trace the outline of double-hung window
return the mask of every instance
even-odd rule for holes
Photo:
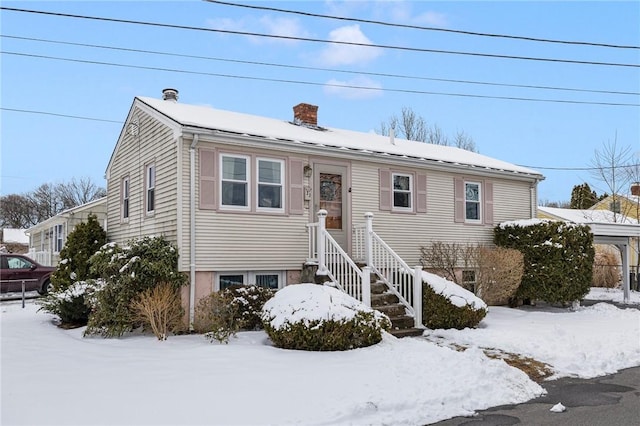
[[[54,226],[54,252],[59,253],[62,249],[64,245],[64,224],[59,224]]]
[[[465,220],[469,222],[481,222],[481,187],[480,183],[474,182],[465,182],[464,186],[465,202]]]
[[[155,210],[155,197],[156,175],[156,169],[155,164],[150,164],[146,166],[145,182],[146,180],[146,214],[152,214]]]
[[[393,200],[393,209],[403,211],[412,211],[413,209],[412,201],[413,197],[413,177],[411,174],[393,173],[392,176]]]
[[[283,187],[284,177],[284,162],[281,160],[257,158],[257,196],[256,205],[258,211],[276,211],[280,212],[284,211],[283,195],[284,195]]]
[[[130,189],[129,177],[128,176],[122,179],[121,198],[122,202],[121,206],[122,210],[122,218],[124,221],[128,220],[129,216]]]
[[[250,170],[249,166],[250,158],[246,156],[223,154],[220,157],[222,173],[221,186],[221,206],[225,208],[236,209],[249,209],[250,189],[249,185],[250,179]]]

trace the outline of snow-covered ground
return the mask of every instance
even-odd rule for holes
[[[620,308],[604,303],[572,310],[492,308],[477,330],[427,330],[427,338],[396,339],[387,335],[379,345],[350,351],[317,353],[276,349],[263,332],[242,332],[227,345],[209,342],[200,335],[175,336],[162,343],[149,335],[132,335],[120,339],[82,338],[83,329],[61,330],[52,323],[52,315],[40,312],[31,300],[23,310],[18,300],[1,304],[1,425],[288,425],[382,424],[395,425],[426,424],[497,405],[523,402],[544,393],[544,382],[539,386],[520,371],[502,361],[488,358],[480,348],[494,348],[525,355],[550,364],[557,376],[593,377],[640,364],[640,310]],[[621,290],[593,290],[589,298],[622,300]],[[464,353],[434,344],[430,339],[469,347]],[[640,305],[640,293],[632,292],[632,302]]]

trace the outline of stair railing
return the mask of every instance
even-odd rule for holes
[[[317,274],[326,276],[341,290],[370,307],[371,303],[371,268],[367,266],[360,269],[330,234],[326,227],[327,210],[321,209],[318,213],[319,222],[308,225],[309,233],[309,239],[310,259],[316,259],[318,266]]]
[[[404,261],[386,242],[373,231],[373,215],[370,211],[365,216],[364,238],[358,238],[356,233],[354,253],[364,252],[364,263],[372,269],[398,298],[414,318],[416,327],[422,327],[422,266],[417,266],[411,269]]]

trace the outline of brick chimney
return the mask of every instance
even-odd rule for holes
[[[633,184],[632,182],[630,189],[631,195],[640,197],[640,182],[634,182]]]
[[[175,102],[177,102],[178,98],[178,89],[166,88],[162,90],[163,100],[167,100]]]
[[[304,103],[301,103],[293,107],[294,115],[294,122],[297,124],[304,124],[317,127],[317,114],[318,106],[313,105]]]

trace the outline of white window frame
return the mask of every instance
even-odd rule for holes
[[[482,191],[482,185],[480,182],[470,181],[464,181],[464,212],[465,222],[470,223],[482,223],[483,196]],[[467,203],[474,203],[478,205],[478,218],[468,218],[467,213]],[[478,200],[469,200],[467,197],[467,185],[473,185],[477,186],[478,190]]]
[[[145,204],[144,208],[147,215],[151,215],[155,212],[156,200],[156,182],[157,176],[155,163],[151,163],[146,165],[145,170]]]
[[[409,173],[391,172],[391,191],[392,189],[391,199],[392,211],[413,212],[414,210],[414,191],[415,187],[414,182],[414,178],[413,174]],[[409,207],[399,206],[395,206],[395,193],[409,193]],[[409,190],[400,190],[395,188],[395,176],[405,177],[409,177]]]
[[[53,226],[54,234],[54,238],[53,243],[54,253],[59,253],[62,249],[64,246],[64,224],[58,224]]]
[[[261,212],[273,212],[284,213],[285,205],[285,162],[281,159],[262,157],[256,157],[256,182],[255,201],[256,211]],[[259,197],[261,185],[275,187],[280,187],[280,207],[260,207],[260,202]],[[260,162],[262,161],[280,164],[280,183],[278,184],[260,182]]]
[[[216,273],[215,284],[215,291],[221,291],[220,279],[222,276],[235,275],[241,275],[243,278],[243,285],[256,284],[256,276],[261,275],[278,275],[278,285],[277,289],[281,289],[285,286],[286,272],[284,271],[265,271],[262,270],[258,271],[230,271],[220,272]]]
[[[220,175],[218,191],[219,193],[219,205],[221,210],[249,211],[251,208],[251,156],[227,153],[221,153],[219,156],[219,165]],[[223,203],[223,182],[245,183],[246,193],[245,195],[246,205],[243,206],[229,205]],[[224,178],[224,170],[223,165],[225,157],[226,158],[244,159],[246,163],[246,175],[244,181]]]
[[[130,213],[130,181],[129,176],[125,176],[122,180],[121,193],[122,191],[121,220],[126,223],[129,219]]]

